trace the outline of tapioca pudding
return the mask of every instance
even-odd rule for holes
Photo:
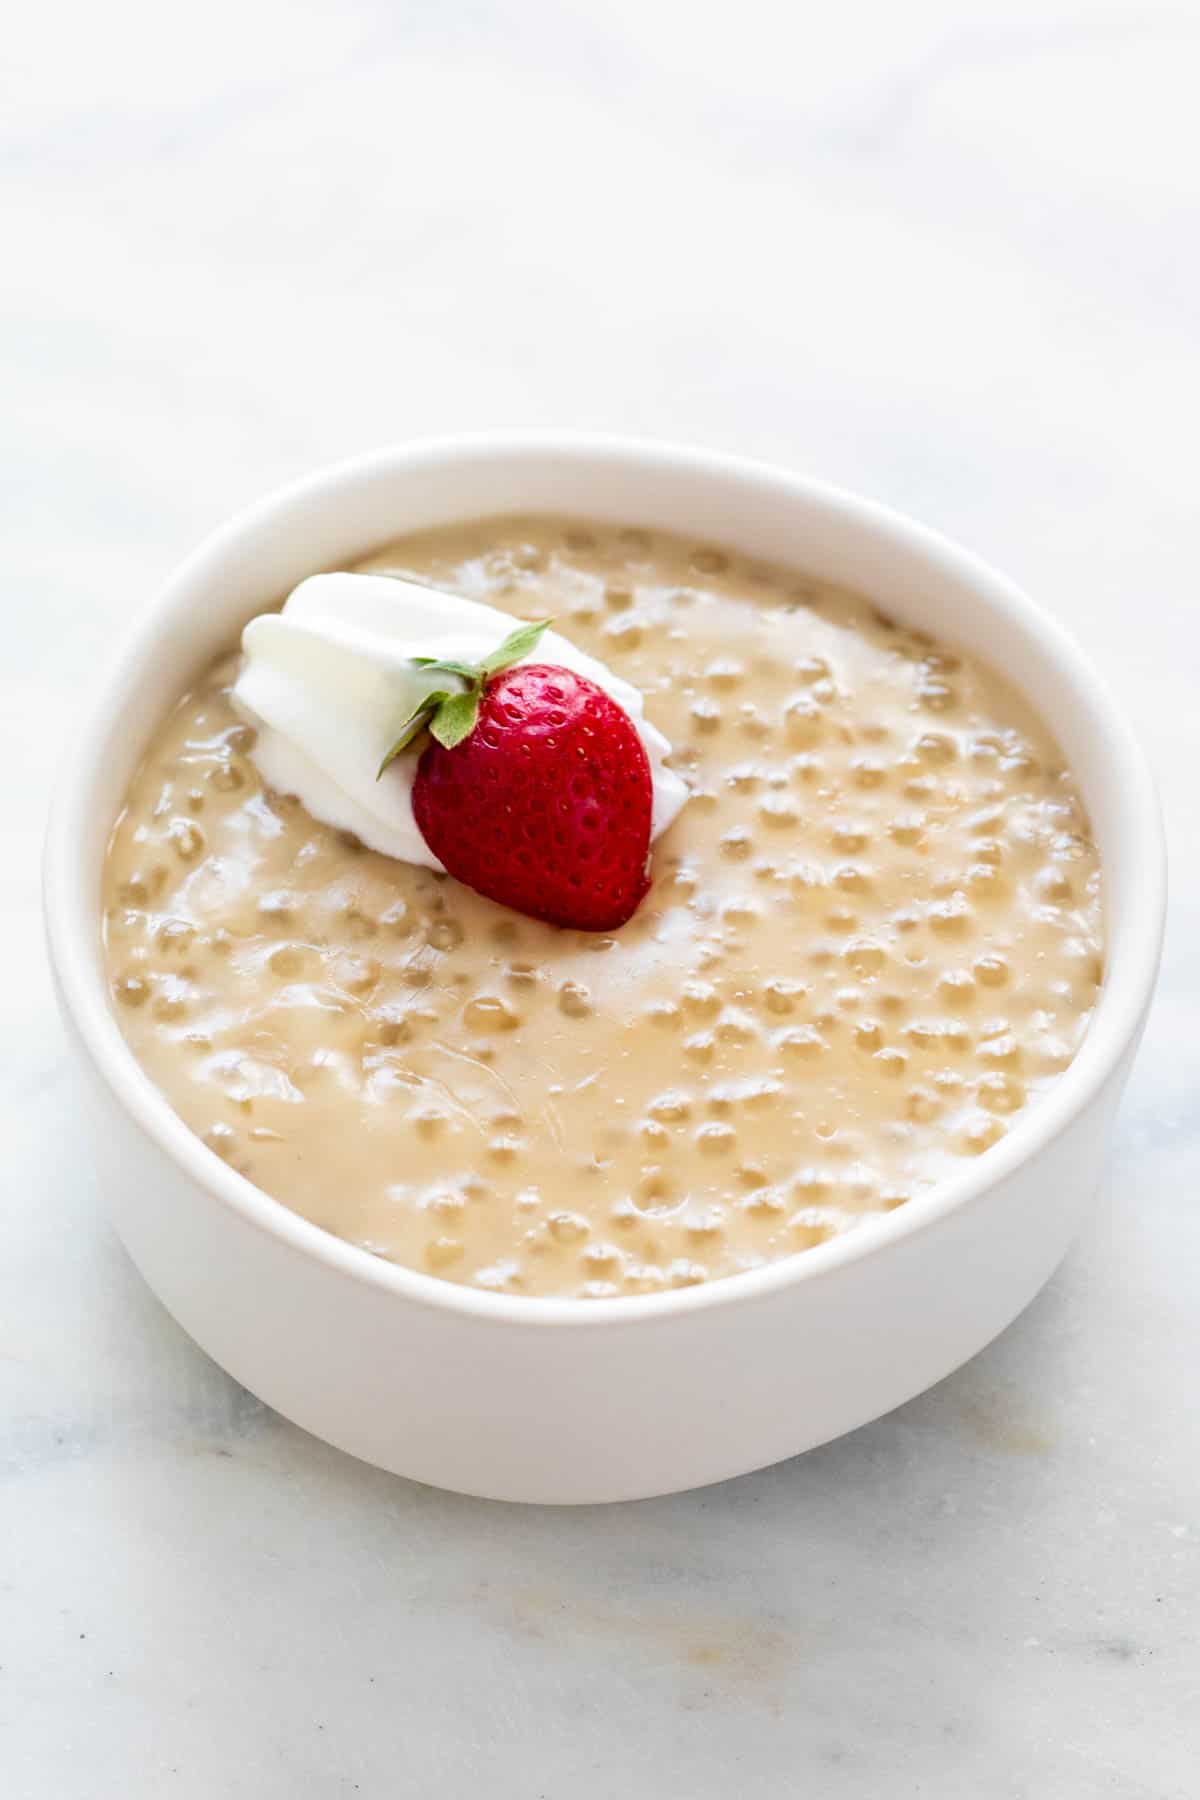
[[[1086,1028],[1104,968],[1100,870],[1086,815],[1050,732],[1004,682],[974,660],[885,618],[870,601],[723,550],[637,530],[519,517],[408,536],[364,562],[525,618],[554,617],[556,630],[639,690],[691,798],[652,849],[652,887],[630,922],[609,936],[565,930],[508,911],[439,872],[373,852],[262,781],[251,730],[230,699],[239,653],[195,677],[155,736],[114,828],[105,873],[104,931],[115,1009],[132,1050],[174,1109],[215,1153],[294,1211],[375,1254],[451,1280],[524,1295],[617,1296],[698,1283],[796,1253],[878,1218],[998,1142],[1071,1060]]]

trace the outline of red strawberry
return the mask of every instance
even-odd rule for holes
[[[417,765],[412,798],[415,818],[428,846],[453,876],[493,900],[553,924],[595,931],[612,930],[628,921],[647,891],[652,799],[651,773],[645,749],[630,716],[595,683],[559,665],[512,663],[531,649],[546,626],[522,627],[479,666],[426,662],[424,668],[452,673],[470,684],[464,692],[431,696],[402,734],[401,749],[427,722],[432,736]]]

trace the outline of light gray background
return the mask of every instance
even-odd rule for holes
[[[685,1800],[750,1793],[835,1800],[1188,1800],[1198,1792],[1198,1035],[1196,514],[1200,13],[1194,5],[736,0],[515,0],[117,3],[26,6],[5,25],[0,165],[0,501],[4,514],[3,1206],[0,1210],[0,1789],[7,1800],[319,1800],[338,1795]],[[882,497],[959,537],[1023,581],[1083,639],[1139,723],[1161,778],[1174,844],[1174,918],[1160,998],[1125,1107],[1107,1191],[1080,1245],[1030,1313],[977,1362],[901,1412],[803,1460],[694,1496],[574,1515],[470,1503],[372,1473],[272,1418],[187,1343],[134,1276],[98,1207],[39,949],[37,865],[47,789],[100,656],[180,556],[228,511],[309,466],[391,439],[448,428],[541,422],[673,436],[780,460]]]

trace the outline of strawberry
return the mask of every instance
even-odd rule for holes
[[[431,851],[455,878],[501,904],[556,925],[591,931],[612,930],[629,920],[647,891],[653,783],[648,758],[632,719],[596,683],[559,665],[518,662],[534,648],[550,621],[520,627],[478,665],[414,658],[426,672],[452,674],[467,685],[457,692],[433,692],[407,722],[382,767],[428,727],[430,740],[421,755],[411,792],[415,820]]]

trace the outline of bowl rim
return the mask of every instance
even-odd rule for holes
[[[1157,793],[1144,752],[1106,686],[1068,633],[1013,583],[946,537],[892,509],[842,488],[754,459],[659,440],[575,431],[527,429],[459,433],[409,440],[330,464],[270,491],[208,535],[139,612],[99,682],[56,784],[45,843],[42,885],[47,942],[61,1005],[112,1098],[147,1139],[214,1202],[337,1275],[415,1305],[511,1328],[591,1330],[654,1323],[714,1308],[738,1307],[833,1275],[866,1258],[877,1258],[934,1228],[995,1188],[1027,1164],[1087,1108],[1136,1041],[1152,996],[1160,956],[1166,900],[1165,842]],[[918,552],[1016,622],[1032,653],[1062,670],[1084,702],[1090,729],[1098,730],[1122,803],[1128,854],[1141,874],[1122,927],[1120,955],[1110,959],[1096,1009],[1075,1059],[1006,1138],[977,1159],[872,1224],[774,1262],[694,1287],[582,1302],[576,1297],[499,1294],[447,1281],[381,1258],[309,1222],[220,1161],[172,1110],[121,1036],[94,951],[93,894],[85,892],[74,862],[103,745],[114,729],[115,695],[132,677],[186,590],[236,548],[251,556],[257,541],[297,508],[388,474],[397,478],[479,457],[537,459],[548,455],[586,465],[635,465],[643,471],[728,481],[804,501],[879,539]]]

